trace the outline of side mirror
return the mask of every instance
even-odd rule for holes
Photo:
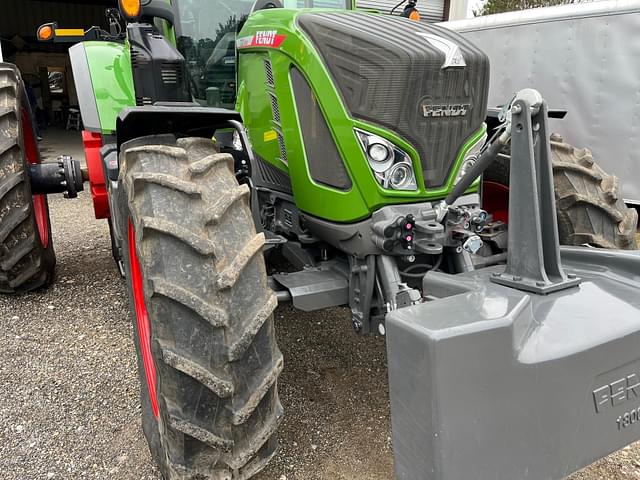
[[[254,4],[251,10],[251,13],[261,10],[275,8],[283,8],[282,2],[278,0],[257,0]]]

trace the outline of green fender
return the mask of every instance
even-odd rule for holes
[[[86,130],[103,134],[113,134],[116,129],[116,120],[120,112],[127,107],[136,106],[130,55],[128,45],[124,43],[97,41],[87,41],[75,45],[69,50],[73,71],[73,75],[84,126]]]

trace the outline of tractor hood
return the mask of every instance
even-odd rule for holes
[[[478,130],[485,118],[489,83],[489,62],[486,55],[463,37],[444,28],[406,20],[398,17],[335,12],[301,14],[297,19],[298,26],[307,34],[322,57],[352,117],[395,131],[414,146],[420,156],[426,188],[441,187],[447,180],[461,146]]]

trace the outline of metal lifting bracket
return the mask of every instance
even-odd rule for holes
[[[539,104],[531,105],[525,97],[514,100],[511,110],[511,156],[507,264],[503,273],[494,273],[491,278],[492,282],[513,288],[543,295],[579,285],[581,280],[574,275],[565,273],[560,260],[559,241],[547,116],[547,104],[541,98]]]

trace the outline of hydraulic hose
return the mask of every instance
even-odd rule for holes
[[[473,183],[493,162],[508,140],[510,136],[505,131],[484,151],[473,166],[462,178],[455,186],[445,200],[447,205],[453,205],[455,201],[463,195]]]

